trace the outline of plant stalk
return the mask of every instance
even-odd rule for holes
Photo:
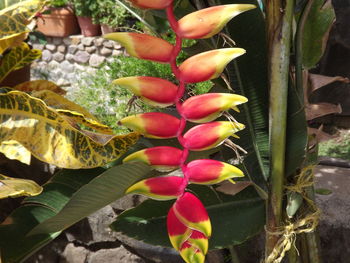
[[[270,106],[269,112],[270,122],[270,176],[269,197],[267,207],[267,227],[265,252],[267,257],[271,254],[280,236],[269,233],[281,226],[282,220],[283,187],[285,175],[286,126],[287,122],[287,101],[290,57],[290,53],[292,38],[292,23],[294,4],[294,0],[289,0],[281,1],[271,0],[267,2],[267,33],[269,56],[270,57],[269,64]]]

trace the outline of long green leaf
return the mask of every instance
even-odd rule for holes
[[[243,164],[251,177],[257,184],[262,185],[264,180],[268,175],[268,151],[269,147],[268,142],[268,103],[267,70],[266,46],[265,35],[265,23],[263,15],[260,9],[256,8],[240,15],[234,18],[226,27],[226,32],[235,42],[237,46],[246,49],[247,53],[235,60],[235,62],[227,67],[229,74],[231,87],[238,93],[247,97],[249,101],[243,105],[243,109],[241,113],[236,116],[237,120],[245,124],[247,128],[239,133],[240,139],[236,142],[245,149],[248,153],[244,160]],[[227,4],[240,3],[239,1],[221,0],[219,4]],[[257,2],[253,0],[245,1],[246,4],[254,4],[258,6]]]
[[[68,201],[71,196],[83,185],[87,183],[93,178],[102,173],[105,169],[98,168],[87,170],[63,170],[57,173],[49,182],[45,184],[43,192],[38,196],[26,198],[20,207],[14,211],[0,226],[0,249],[1,259],[3,263],[15,262],[19,262],[28,257],[37,250],[58,236],[60,232],[54,233],[48,233],[31,237],[26,236],[29,231],[42,222],[56,214]]]
[[[211,248],[220,248],[242,243],[250,237],[258,233],[262,230],[265,223],[265,210],[264,201],[257,196],[254,188],[249,187],[235,196],[231,196],[218,193],[204,186],[193,185],[191,188],[198,196],[205,205],[210,217],[213,228],[213,234],[209,242]],[[166,216],[173,201],[159,202],[160,201],[147,200],[137,207],[129,210],[119,215],[117,219],[110,227],[115,231],[121,232],[126,235],[151,244],[165,246],[171,246],[168,239],[166,224]]]
[[[131,164],[125,164],[118,166],[116,166],[108,170],[77,191],[58,214],[39,225],[30,232],[29,235],[33,235],[43,233],[52,233],[63,230],[103,207],[123,196],[127,188],[144,177],[150,172],[151,168],[145,164],[139,163],[135,163]]]
[[[126,189],[135,182],[145,177],[150,170],[148,166],[139,163],[116,166],[106,171],[100,168],[85,170],[64,170],[54,177],[50,182],[45,185],[43,193],[38,196],[25,199],[23,205],[12,213],[0,227],[0,248],[2,259],[4,263],[21,261],[52,240],[63,230],[103,207],[123,196]]]

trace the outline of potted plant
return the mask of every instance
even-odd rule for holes
[[[93,12],[92,16],[93,20],[97,25],[98,22],[101,26],[102,35],[103,34],[111,33],[116,31],[118,27],[122,25],[127,17],[128,17],[128,13],[126,9],[122,6],[112,0],[99,0],[98,3],[98,8]]]
[[[38,17],[37,21],[37,25],[38,31],[42,32],[45,36],[61,37],[65,37],[70,35],[77,34],[80,32],[79,26],[75,15],[72,9],[68,4],[68,0],[52,0],[43,13],[43,14]]]
[[[82,34],[85,36],[95,36],[100,35],[101,31],[100,30],[100,25],[98,24],[94,24],[92,20],[93,13],[99,8],[98,1],[94,0],[72,0],[69,2],[71,2],[78,20],[79,25],[81,29]]]

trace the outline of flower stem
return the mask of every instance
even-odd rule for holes
[[[270,104],[270,108],[269,112],[270,116],[270,178],[269,197],[267,207],[267,222],[266,245],[265,251],[266,257],[271,254],[280,236],[271,234],[277,227],[281,226],[282,220],[283,187],[285,175],[286,126],[287,122],[287,99],[288,89],[290,53],[292,32],[292,22],[294,6],[294,0],[285,0],[285,6],[282,5],[282,1],[270,1],[267,6],[267,29],[269,49],[269,66]]]

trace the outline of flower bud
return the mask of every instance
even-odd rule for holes
[[[146,9],[164,9],[168,7],[173,1],[174,0],[129,0],[134,6],[139,8]]]
[[[214,160],[208,159],[202,159],[200,160],[195,160],[189,163],[186,168],[185,173],[191,183],[202,184],[214,184],[219,183],[227,179],[230,179],[236,177],[243,177],[244,175],[242,171],[234,166],[226,163]]]
[[[112,33],[104,35],[104,38],[119,42],[123,46],[124,46],[129,55],[138,58],[157,62],[166,63],[170,61],[171,55],[173,48],[171,44],[166,41],[162,39],[145,34],[133,33],[119,32],[117,33]]]
[[[203,9],[189,14],[179,20],[179,26],[177,32],[182,38],[195,39],[203,38],[207,38],[211,37],[221,31],[224,26],[234,17],[241,13],[249,10],[255,8],[255,6],[250,4],[231,4],[229,5],[223,5],[215,6]]]
[[[190,228],[194,230],[198,231],[202,233],[207,237],[211,237],[211,230],[212,232],[210,220],[207,212],[204,206],[198,198],[194,195],[186,191],[173,205],[174,213],[181,223]]]
[[[183,137],[183,146],[193,151],[200,151],[210,149],[219,146],[226,139],[231,136],[235,136],[234,132],[235,133],[245,128],[244,124],[227,121],[215,121],[217,122],[212,122],[199,125],[192,128],[185,133]]]
[[[242,55],[247,51],[241,48],[224,48],[205,52],[198,54],[189,58],[182,63],[179,68],[180,72],[180,80],[186,83],[196,83],[205,81],[219,77],[228,63],[235,58]]]
[[[157,200],[167,200],[174,199],[182,195],[187,184],[184,178],[176,176],[168,176],[164,177],[156,177],[143,180],[133,185],[126,190],[126,194],[132,193],[133,194],[141,194]]]
[[[147,164],[151,166],[160,171],[171,171],[178,168],[181,164],[182,150],[173,147],[165,146],[157,146],[159,147],[154,147],[138,151],[126,157],[123,161],[124,163],[127,162],[139,161]]]
[[[129,90],[139,97],[144,101],[150,105],[158,107],[166,107],[174,104],[176,98],[177,92],[177,86],[170,82],[166,80],[160,78],[152,77],[146,77],[139,76],[135,77],[130,77],[120,78],[112,82]]]
[[[235,94],[223,93],[210,93],[191,97],[185,101],[182,105],[181,110],[181,115],[188,120],[192,122],[199,123],[203,123],[212,121],[221,116],[223,112],[228,110],[231,108],[239,112],[237,105],[244,103],[248,101],[246,97],[239,95]]]
[[[149,112],[151,113],[146,113],[129,116],[119,121],[119,124],[123,125],[129,128],[142,134],[146,137],[151,138],[161,139],[172,138],[176,137],[179,129],[180,121],[179,119],[168,114],[163,113],[159,112]]]
[[[204,257],[208,250],[208,238],[202,233],[198,231],[192,229],[184,225],[177,217],[174,211],[173,206],[169,211],[167,218],[167,226],[169,238],[174,248],[179,251],[182,256],[186,262],[204,262]]]

